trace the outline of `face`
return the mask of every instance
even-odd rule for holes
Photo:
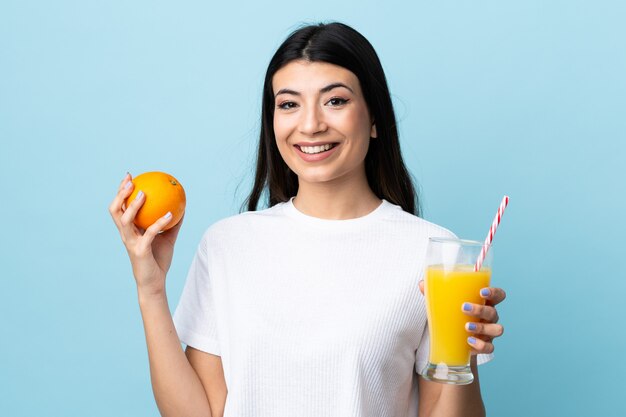
[[[352,72],[342,67],[327,63],[300,61],[291,62],[275,73],[273,79],[273,90],[275,97],[275,104],[273,125],[278,149],[283,159],[290,169],[297,174],[301,187],[303,182],[314,183],[324,183],[351,179],[363,180],[365,176],[364,160],[369,146],[370,137],[376,137],[376,130],[364,99],[358,79]]]

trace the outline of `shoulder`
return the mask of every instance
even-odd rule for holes
[[[388,214],[386,217],[386,221],[390,222],[397,226],[408,233],[430,237],[443,237],[456,238],[456,235],[448,229],[444,227],[402,210],[400,206],[387,202],[389,206]]]
[[[216,240],[223,241],[238,236],[248,234],[249,232],[261,229],[270,229],[276,226],[284,217],[281,203],[269,208],[257,211],[249,211],[230,216],[219,220],[208,227],[204,233],[201,241],[206,244]]]

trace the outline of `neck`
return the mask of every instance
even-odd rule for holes
[[[383,202],[373,193],[365,177],[360,182],[346,181],[311,183],[300,180],[298,192],[293,202],[294,206],[301,212],[310,216],[324,219],[339,220],[351,219],[365,216],[377,208]]]

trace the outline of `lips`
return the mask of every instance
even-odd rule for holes
[[[338,144],[335,142],[330,142],[326,141],[328,142],[314,142],[316,143],[301,142],[297,143],[293,146],[298,146],[300,147],[304,146],[306,147],[321,146],[329,144]]]
[[[335,143],[326,143],[328,144],[313,146],[306,146],[294,145],[300,150],[305,153],[310,154],[315,154],[324,152],[329,150],[337,144]]]
[[[335,151],[340,145],[339,143],[329,142],[321,142],[313,144],[305,143],[301,143],[294,145],[297,153],[304,161],[309,162],[317,162],[327,158],[332,155]],[[302,151],[301,147],[317,147],[329,144],[333,145],[330,149],[322,151],[317,153],[313,153],[309,154]]]

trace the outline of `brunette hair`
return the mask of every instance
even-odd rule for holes
[[[254,182],[251,192],[242,205],[242,210],[255,211],[265,191],[269,208],[298,194],[298,177],[284,162],[276,145],[273,124],[275,103],[272,82],[274,74],[285,65],[295,60],[330,63],[347,69],[356,75],[360,83],[368,109],[376,125],[377,138],[371,141],[365,160],[366,175],[370,187],[377,196],[401,207],[404,211],[420,216],[420,206],[413,182],[402,158],[395,115],[383,68],[373,47],[367,39],[354,29],[342,23],[335,22],[304,26],[290,34],[277,50],[270,62],[265,77],[262,100],[262,116]]]

